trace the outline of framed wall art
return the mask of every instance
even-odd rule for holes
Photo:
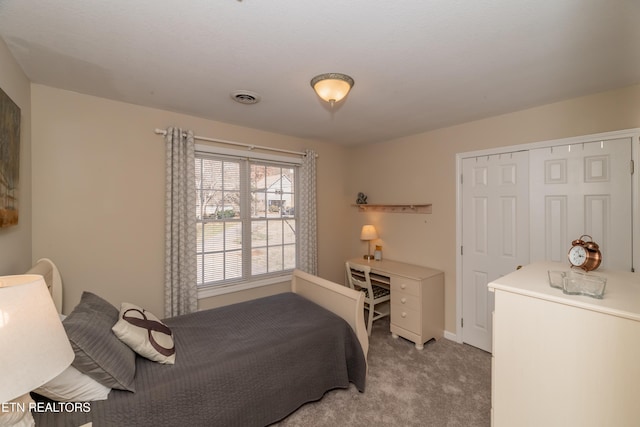
[[[19,176],[20,148],[20,130],[21,112],[19,108],[1,88],[0,91],[0,227],[8,227],[18,224],[18,198]]]

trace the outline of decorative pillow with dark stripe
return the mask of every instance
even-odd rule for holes
[[[175,349],[172,331],[154,315],[150,312],[130,303],[122,303],[118,322],[114,325],[112,329],[115,335],[137,353],[142,356],[153,361],[165,364],[175,364]]]
[[[75,358],[72,364],[75,368],[107,387],[135,392],[133,385],[135,373],[135,364],[136,354],[113,334],[111,329],[118,320],[119,312],[115,307],[95,294],[88,292],[84,292],[79,303],[69,315],[64,319],[63,324],[75,354]]]

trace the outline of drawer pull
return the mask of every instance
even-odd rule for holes
[[[407,314],[406,312],[402,312],[401,315],[402,318],[406,318]]]
[[[401,299],[401,303],[404,304],[406,303],[406,298],[404,297],[402,298]]]
[[[406,289],[406,283],[405,285],[404,283],[400,285],[401,290],[402,289]]]

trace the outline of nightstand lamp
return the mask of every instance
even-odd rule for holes
[[[364,255],[364,259],[370,260],[374,258],[371,254],[371,240],[374,240],[378,238],[377,231],[373,225],[365,225],[362,227],[360,239],[363,240],[368,241],[368,254]]]
[[[68,367],[74,359],[74,354],[49,292],[42,276],[37,275],[0,276],[0,370],[2,378],[0,382],[0,425],[33,426],[34,422],[29,410],[32,401],[29,392],[48,382]]]

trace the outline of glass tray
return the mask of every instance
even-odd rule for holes
[[[549,283],[551,287],[561,289],[565,294],[574,295],[583,295],[599,299],[603,299],[607,278],[600,276],[575,270],[567,271],[548,271]]]

